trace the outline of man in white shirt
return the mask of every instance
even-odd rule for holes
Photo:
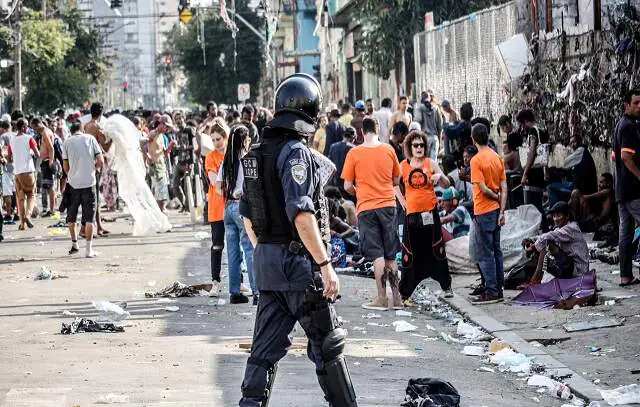
[[[35,140],[27,133],[28,127],[27,121],[23,118],[19,118],[16,123],[17,134],[11,138],[8,153],[9,158],[8,161],[13,163],[15,178],[17,206],[20,219],[19,230],[26,230],[25,225],[32,229],[34,225],[29,219],[34,209],[36,188],[35,167],[33,157],[39,158],[40,154]]]
[[[381,108],[374,113],[374,118],[375,117],[378,123],[379,129],[379,140],[383,143],[389,143],[389,128],[390,128],[389,124],[391,117],[393,114],[391,110],[392,102],[390,98],[384,98],[381,103]]]
[[[68,175],[67,188],[71,187],[70,198],[67,210],[67,217],[72,243],[72,247],[68,254],[76,254],[79,250],[77,241],[76,224],[79,206],[82,206],[82,222],[85,226],[85,232],[87,243],[85,256],[89,258],[98,255],[92,249],[93,229],[96,213],[96,170],[100,170],[104,163],[101,147],[93,136],[81,132],[81,126],[78,122],[71,126],[71,136],[63,143],[62,152],[64,170]]]

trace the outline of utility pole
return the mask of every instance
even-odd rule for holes
[[[42,10],[43,20],[46,20],[47,16],[47,0],[42,0]]]
[[[17,0],[15,11],[15,40],[14,73],[14,103],[13,110],[22,110],[23,103],[22,94],[22,29],[21,16],[22,0]]]

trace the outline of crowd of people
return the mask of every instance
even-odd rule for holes
[[[502,301],[504,276],[500,236],[506,210],[530,203],[542,214],[541,235],[523,241],[523,248],[540,259],[527,284],[540,283],[543,270],[563,279],[588,271],[589,254],[583,233],[593,232],[602,246],[620,246],[621,286],[640,283],[632,274],[634,220],[640,222],[640,168],[636,152],[639,147],[640,91],[630,91],[625,100],[625,111],[614,138],[615,178],[610,172],[598,176],[593,158],[579,133],[571,134],[568,154],[561,169],[549,167],[549,134],[536,124],[535,113],[527,108],[515,113],[515,121],[506,114],[494,125],[485,117],[474,117],[473,105],[464,102],[458,112],[448,100],[438,101],[432,91],[425,91],[413,105],[405,95],[399,98],[394,112],[392,99],[384,98],[377,110],[372,99],[328,105],[307,144],[335,167],[324,192],[328,203],[334,263],[344,264],[346,255],[353,256],[354,264],[371,263],[378,295],[363,307],[373,310],[406,307],[415,288],[426,276],[438,281],[446,297],[453,296],[445,244],[450,240],[468,235],[478,249],[469,255],[482,274],[482,282],[472,293],[478,303]],[[103,135],[104,119],[119,112],[135,126],[147,182],[160,211],[188,212],[204,206],[205,221],[210,224],[212,295],[219,295],[224,248],[228,257],[229,294],[231,303],[247,303],[250,294],[259,299],[252,268],[253,247],[238,208],[244,185],[243,157],[259,140],[272,115],[268,109],[246,104],[241,110],[220,108],[211,101],[203,112],[190,113],[180,110],[161,112],[148,111],[104,112],[101,104],[95,102],[88,111],[69,113],[61,109],[50,117],[28,117],[19,110],[0,119],[0,168],[2,172],[2,214],[5,227],[17,223],[18,231],[33,227],[32,217],[57,217],[66,212],[72,243],[70,254],[78,252],[78,236],[87,239],[86,257],[96,256],[91,244],[93,238],[110,235],[104,227],[109,212],[121,210],[125,203],[119,197],[118,174],[109,158],[110,140]],[[493,134],[501,135],[503,153],[499,156]],[[76,234],[76,221],[81,208],[81,226]],[[40,210],[35,202],[38,191],[42,199]],[[247,272],[249,288],[243,282],[243,269]],[[393,296],[387,299],[387,285]]]

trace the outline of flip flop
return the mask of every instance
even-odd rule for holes
[[[620,283],[619,285],[620,287],[624,287],[636,285],[640,284],[640,280],[635,278],[632,279],[632,280],[626,283]]]
[[[110,234],[110,232],[105,230],[102,230],[98,232],[98,235],[101,237],[108,237]]]

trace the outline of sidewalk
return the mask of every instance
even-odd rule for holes
[[[0,288],[0,364],[3,368],[3,379],[0,385],[0,406],[58,407],[89,406],[110,403],[125,406],[235,406],[240,398],[240,386],[248,353],[238,345],[250,343],[256,308],[249,305],[233,305],[209,297],[180,298],[174,300],[144,298],[144,292],[158,290],[176,280],[191,284],[209,282],[209,241],[196,238],[195,233],[209,230],[205,227],[176,227],[172,233],[139,238],[131,236],[128,222],[121,220],[108,226],[115,233],[109,238],[96,239],[94,246],[102,255],[95,259],[68,256],[68,237],[48,237],[50,220],[37,220],[34,230],[18,233],[13,226],[5,229],[5,242],[0,245]],[[432,377],[450,381],[460,393],[464,407],[561,406],[561,401],[537,392],[514,374],[490,373],[476,370],[485,365],[481,358],[462,355],[462,345],[427,339],[438,337],[440,332],[454,334],[456,327],[430,316],[415,313],[410,317],[398,317],[390,311],[380,312],[381,318],[369,319],[362,317],[370,312],[359,307],[375,292],[373,280],[341,275],[343,300],[336,306],[350,334],[346,354],[358,397],[359,406],[400,406],[409,378]],[[294,332],[294,348],[280,364],[271,405],[276,407],[325,406],[312,364],[307,359],[301,330]],[[62,322],[70,322],[74,317],[61,315],[64,309],[90,319],[98,314],[90,302],[101,299],[117,302],[126,300],[131,316],[123,333],[87,333],[65,336],[59,334]],[[33,281],[42,265],[69,278],[49,281]],[[413,332],[395,332],[391,322],[403,319],[419,328]],[[174,223],[187,223],[187,217],[171,216]],[[179,306],[177,313],[165,310],[166,306]]]
[[[480,275],[453,275],[453,287],[457,297],[449,303],[467,314],[480,314],[478,322],[499,337],[504,337],[507,342],[517,342],[522,348],[521,352],[534,355],[541,354],[536,358],[548,361],[550,366],[563,370],[570,369],[585,379],[578,384],[579,389],[592,395],[592,400],[599,400],[597,389],[608,389],[640,382],[640,375],[636,373],[640,366],[640,342],[637,337],[640,330],[640,286],[624,288],[619,287],[619,268],[592,260],[589,268],[597,270],[597,284],[602,290],[599,294],[599,305],[570,310],[539,309],[513,305],[509,303],[520,291],[505,291],[505,303],[475,306],[471,304],[468,295],[471,289],[467,288],[478,280]],[[606,318],[625,319],[623,326],[568,333],[562,326],[570,322],[592,321]],[[604,301],[615,300],[615,305],[604,305]],[[602,348],[596,352],[591,352],[591,347]]]

